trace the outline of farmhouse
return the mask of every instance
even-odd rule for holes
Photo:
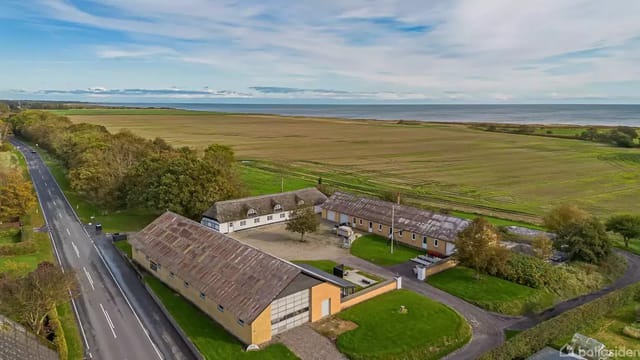
[[[357,196],[341,192],[335,192],[322,206],[322,218],[338,223],[348,223],[353,227],[359,230],[384,236],[390,236],[392,229],[391,225],[393,212],[395,240],[412,247],[425,249],[430,254],[441,256],[448,256],[454,253],[455,247],[455,240],[459,231],[467,227],[470,222],[460,218],[434,213],[420,209],[381,200]]]
[[[288,220],[292,211],[300,207],[313,207],[317,214],[321,211],[320,206],[328,198],[315,188],[306,188],[300,190],[260,196],[217,202],[203,214],[201,221],[202,224],[222,233],[227,233]]]
[[[166,212],[142,230],[131,237],[133,259],[151,274],[192,302],[245,344],[259,344],[267,342],[276,334],[307,322],[312,322],[340,311],[342,305],[341,300],[344,285],[316,271],[310,271],[233,239],[196,222],[171,212]]]

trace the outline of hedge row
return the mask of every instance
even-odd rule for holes
[[[26,241],[28,242],[23,242],[4,244],[0,244],[0,256],[7,256],[26,255],[34,253],[38,250],[35,241]]]
[[[68,360],[68,351],[67,344],[65,338],[63,329],[56,309],[55,308],[49,313],[48,324],[50,328],[54,333],[54,338],[53,342],[58,352],[59,356],[61,360]]]
[[[557,339],[570,337],[586,324],[600,319],[616,309],[638,299],[640,295],[640,282],[615,291],[595,300],[575,308],[520,333],[508,340],[499,347],[484,354],[478,359],[485,360],[500,360],[523,359],[538,351],[550,343]]]

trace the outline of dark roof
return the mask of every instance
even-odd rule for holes
[[[321,205],[328,198],[314,187],[274,194],[251,197],[217,202],[213,204],[211,208],[204,212],[203,216],[217,221],[221,223],[240,220],[248,218],[247,213],[250,209],[254,209],[259,217],[260,216],[274,213],[274,208],[277,204],[281,205],[283,211],[290,211],[296,209],[300,200],[302,200],[305,206]]]
[[[194,221],[171,212],[166,212],[142,230],[131,237],[132,245],[153,260],[182,279],[214,301],[249,324],[301,273],[301,269],[290,263],[226,236]]]
[[[313,276],[315,276],[325,281],[333,284],[342,288],[355,288],[356,285],[348,281],[319,269],[307,264],[299,263],[301,264],[295,264],[303,269],[303,271]]]
[[[307,275],[301,272],[291,283],[276,296],[276,299],[282,298],[300,291],[306,289],[310,288],[323,282],[317,279]]]
[[[419,234],[446,241],[454,241],[458,233],[469,225],[471,221],[455,217],[436,213],[420,209],[377,199],[357,196],[341,192],[336,192],[322,205],[324,209],[330,210],[390,226],[392,221],[392,207],[395,207],[395,221],[394,228]]]
[[[26,359],[49,360],[58,360],[59,357],[57,353],[43,344],[34,334],[30,332],[24,327],[16,323],[1,315],[0,316],[0,359]]]

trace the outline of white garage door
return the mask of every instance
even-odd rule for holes
[[[348,215],[344,214],[340,214],[340,223],[347,223],[349,222]]]
[[[334,211],[327,211],[327,219],[330,221],[334,221],[335,223],[336,213]]]
[[[271,307],[271,316],[272,336],[310,321],[309,310],[309,289],[304,290],[273,301]]]

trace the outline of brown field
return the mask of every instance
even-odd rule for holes
[[[640,197],[640,150],[616,148],[604,145],[574,140],[485,132],[458,125],[439,124],[403,125],[386,121],[363,121],[255,115],[203,114],[195,116],[189,114],[151,115],[76,115],[70,116],[73,121],[100,124],[112,131],[127,129],[147,138],[162,137],[174,145],[200,147],[216,142],[231,146],[239,159],[254,160],[251,165],[293,173],[313,179],[320,175],[326,181],[379,190],[390,189],[400,191],[429,203],[459,210],[485,213],[535,222],[551,206],[566,202],[574,202],[600,215],[624,211],[635,211]]]

